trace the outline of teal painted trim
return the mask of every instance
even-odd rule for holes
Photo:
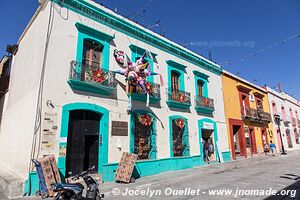
[[[102,145],[99,146],[99,155],[98,172],[99,174],[103,174],[103,164],[107,164],[108,162],[108,146],[109,124],[109,111],[106,109],[98,105],[94,104],[84,103],[79,102],[77,103],[73,103],[64,105],[62,109],[62,113],[61,130],[60,137],[67,137],[68,135],[68,131],[69,117],[70,111],[75,110],[81,109],[82,110],[88,110],[96,112],[100,114],[101,116],[99,130],[99,138],[103,137],[102,138]],[[65,175],[66,171],[66,157],[59,156],[58,159],[58,167],[63,175]],[[65,145],[67,144],[65,143],[60,143],[60,146]]]
[[[170,153],[170,157],[172,158],[174,157],[173,146],[173,134],[172,125],[172,121],[178,119],[178,118],[182,118],[186,123],[184,127],[183,128],[184,130],[182,138],[183,137],[182,143],[187,147],[184,151],[183,154],[183,156],[188,156],[190,155],[189,144],[188,124],[188,122],[186,118],[179,115],[172,115],[174,116],[169,116],[169,137]]]
[[[208,79],[210,76],[195,70],[191,71],[195,74],[193,75],[200,77],[200,78],[208,80]]]
[[[174,71],[180,75],[179,77],[180,83],[180,89],[181,91],[185,91],[184,74],[184,70],[186,69],[182,67],[178,67],[178,65],[177,64],[173,65],[172,66],[172,62],[173,64],[176,62],[173,62],[167,61],[167,66],[168,84],[171,89],[171,82],[172,84],[171,77],[171,72]]]
[[[228,162],[231,161],[231,152],[229,151],[225,152],[222,152],[222,155],[224,162]]]
[[[166,60],[167,64],[175,68],[176,68],[181,71],[185,71],[185,70],[187,66],[181,64],[171,60],[167,60],[167,62]]]
[[[135,52],[140,55],[143,55],[146,50],[147,49],[145,49],[133,44],[129,45],[129,47],[133,53],[134,52]],[[157,55],[156,53],[151,52],[148,50],[152,55],[154,59]]]
[[[179,101],[167,100],[166,102],[169,107],[177,108],[185,110],[189,109],[191,106],[191,104],[178,102]]]
[[[162,173],[164,172],[181,170],[195,167],[204,165],[205,164],[203,160],[199,155],[195,156],[187,156],[181,157],[165,158],[161,159],[147,160],[137,161],[135,165],[135,169],[133,175],[135,177],[143,177]],[[118,166],[118,163],[108,163],[110,164],[105,164],[103,165],[104,171],[103,181],[106,182],[114,181],[114,175],[116,170]]]
[[[111,95],[115,89],[114,87],[108,87],[94,84],[81,81],[77,80],[67,80],[68,83],[72,89],[77,90],[85,91],[98,94],[98,93],[106,95]]]
[[[99,31],[77,22],[75,25],[78,30],[78,35],[76,59],[77,61],[82,62],[83,58],[83,51],[84,39],[88,39],[93,40],[101,44],[103,48],[102,53],[102,68],[105,69],[109,69],[109,57],[110,47],[110,43],[114,38],[114,36],[111,36],[105,33]],[[82,69],[76,69],[79,71]]]
[[[28,178],[25,183],[24,188],[24,192],[27,196],[31,196],[35,195],[37,191],[39,191],[40,187],[39,189],[39,179],[36,171],[33,171],[28,174]]]
[[[218,131],[216,122],[214,120],[206,118],[199,120],[198,121],[199,135],[198,139],[199,137],[200,152],[200,156],[201,154],[203,158],[203,146],[201,138],[202,140],[202,131],[204,122],[213,124],[214,130],[214,146],[217,147],[218,139]],[[218,161],[220,160],[219,155],[219,148],[215,148],[216,160]]]
[[[130,45],[129,48],[130,48],[132,53],[131,55],[131,59],[134,63],[135,62],[138,60],[135,58],[139,57],[143,57],[142,56],[146,50],[142,48],[135,45]],[[149,62],[150,67],[150,71],[154,71],[154,61],[146,57],[145,59]],[[145,78],[147,79],[145,80],[152,82],[154,82],[154,78],[153,76],[149,76]],[[151,53],[154,59],[157,55],[158,54],[155,54],[151,52]]]
[[[197,113],[208,114],[212,114],[213,113],[215,109],[211,109],[206,107],[195,106],[195,109]]]
[[[147,100],[147,96],[146,94],[142,94],[132,93],[131,97],[133,101],[134,100],[144,102],[148,101]],[[156,103],[160,101],[162,99],[160,98],[154,97],[150,95],[149,98],[150,103]]]
[[[100,8],[93,5],[83,0],[65,0],[62,4],[60,0],[50,0],[75,12],[101,23],[109,27],[119,31],[135,38],[153,46],[178,57],[194,64],[202,68],[210,71],[218,75],[221,75],[223,69],[205,60],[198,55],[191,53],[183,47],[175,45],[168,41],[152,34],[150,32],[138,27],[131,23],[109,13],[104,11]]]
[[[130,140],[129,138],[130,144],[130,153],[134,153],[134,118],[134,114],[147,114],[151,115],[152,119],[153,119],[152,123],[151,140],[151,145],[152,147],[150,151],[150,159],[156,159],[157,153],[157,144],[156,137],[157,139],[156,118],[154,114],[153,116],[153,113],[143,110],[135,110],[131,113],[130,114]]]

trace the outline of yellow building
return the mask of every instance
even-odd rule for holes
[[[223,91],[227,126],[229,137],[229,144],[233,159],[235,159],[239,156],[249,157],[250,156],[262,154],[269,150],[270,141],[275,142],[275,136],[273,139],[273,130],[271,121],[270,108],[266,90],[230,73],[224,70],[222,77]]]

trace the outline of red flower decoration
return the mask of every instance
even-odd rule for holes
[[[92,78],[95,82],[100,83],[104,82],[106,79],[105,74],[102,69],[97,69],[93,70],[93,73]]]
[[[175,120],[176,125],[181,129],[185,126],[185,121],[181,118],[179,118]]]
[[[149,114],[145,114],[143,115],[139,115],[138,118],[140,123],[145,126],[150,126],[152,122],[152,119],[150,115]]]
[[[148,92],[148,93],[152,93],[153,92],[153,88],[151,83],[147,82],[145,83],[145,87]]]
[[[208,107],[209,105],[209,101],[206,97],[205,102],[205,106]]]
[[[179,101],[182,103],[186,101],[186,96],[182,93],[180,93],[179,96]]]

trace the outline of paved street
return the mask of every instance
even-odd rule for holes
[[[145,199],[152,196],[152,199],[199,199],[199,197],[202,199],[265,199],[269,197],[269,199],[299,199],[300,191],[300,176],[300,164],[299,159],[300,155],[300,151],[289,152],[288,156],[278,156],[274,157],[270,156],[253,158],[240,160],[224,164],[213,164],[209,166],[200,167],[192,169],[175,172],[171,172],[149,177],[138,179],[135,183],[125,184],[109,183],[102,185],[101,192],[105,193],[105,199]],[[276,196],[270,197],[268,193],[264,195],[253,193],[255,195],[243,195],[242,192],[247,193],[255,190],[261,192],[261,190],[268,191],[274,190],[279,191],[287,187],[293,190],[297,188],[299,193],[294,197],[296,193],[292,193],[293,198],[289,196]],[[208,192],[216,192],[217,190],[230,192],[232,190],[231,194],[224,195],[218,194],[213,195]],[[117,195],[113,195],[112,191],[116,193],[120,192],[125,194]],[[180,189],[183,195],[175,195],[180,193]],[[138,196],[137,192],[144,193]],[[28,199],[38,199],[36,197]],[[195,193],[194,195],[192,189]],[[173,194],[168,194],[173,192]]]
[[[165,174],[138,180],[134,184],[126,185],[120,185],[113,184],[112,186],[119,188],[125,193],[127,187],[134,190],[137,189],[138,191],[150,189],[153,191],[161,191],[161,194],[153,195],[155,199],[199,199],[200,195],[201,199],[265,199],[269,195],[259,196],[261,195],[247,196],[239,195],[235,198],[234,195],[224,196],[210,196],[207,191],[209,190],[232,189],[235,193],[237,188],[240,190],[246,189],[247,190],[271,190],[269,189],[280,190],[297,182],[296,188],[299,189],[300,185],[297,181],[300,177],[300,163],[299,161],[300,151],[295,151],[284,157],[281,156],[273,157],[248,159],[230,163],[223,165],[212,165],[208,167],[201,167],[194,169],[177,172],[167,173]],[[170,192],[170,189],[165,188],[170,188],[174,190],[178,190],[188,188],[201,190],[199,195],[181,196],[172,195],[168,196],[164,195],[165,192]],[[142,196],[121,195],[122,199],[139,199],[149,197],[150,193],[148,191],[148,195]],[[106,199],[120,199],[119,195],[114,196],[112,193],[106,193]],[[293,198],[278,196],[278,198],[272,197],[269,199],[293,199]],[[108,192],[110,188],[104,189],[104,192]],[[116,188],[114,192],[118,191]]]

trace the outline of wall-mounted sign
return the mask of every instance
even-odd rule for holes
[[[114,136],[128,136],[128,122],[118,121],[112,121],[112,131],[111,135]]]
[[[41,150],[48,154],[54,152],[50,152],[54,150],[55,146],[56,135],[57,129],[57,113],[51,113],[45,112],[43,118],[42,135],[42,139]]]
[[[214,125],[212,123],[204,122],[203,123],[203,129],[207,129],[212,130],[214,129]]]

